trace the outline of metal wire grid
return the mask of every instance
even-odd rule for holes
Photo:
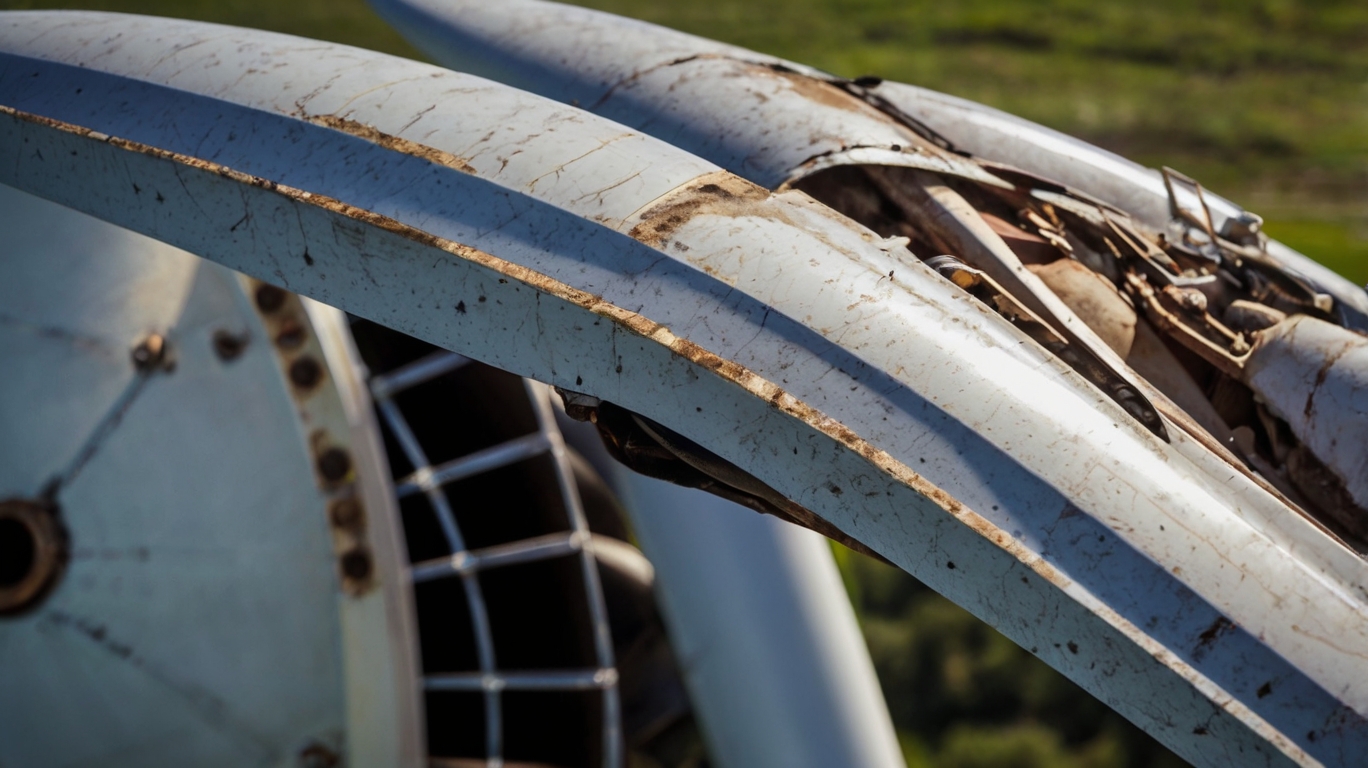
[[[440,351],[388,373],[372,377],[370,387],[377,409],[415,471],[395,485],[399,499],[422,492],[432,505],[452,555],[411,565],[410,576],[414,583],[446,578],[460,578],[466,596],[475,633],[479,672],[425,675],[424,688],[430,691],[482,691],[486,718],[486,763],[489,768],[503,767],[501,691],[562,691],[595,690],[602,691],[604,768],[620,768],[622,761],[621,706],[609,623],[591,536],[562,436],[556,426],[548,392],[543,385],[523,380],[536,417],[538,431],[433,467],[392,396],[457,369],[471,361],[454,353]],[[518,671],[498,670],[486,603],[477,577],[481,571],[497,567],[578,555],[590,610],[597,669]],[[548,453],[554,461],[558,487],[570,524],[570,530],[474,550],[467,548],[443,488],[445,484]]]

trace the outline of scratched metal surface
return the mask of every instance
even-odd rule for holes
[[[432,4],[381,1],[372,4],[403,31],[436,52],[460,49],[461,69],[567,102],[633,127],[712,161],[770,189],[812,171],[852,161],[904,165],[991,181],[993,177],[977,166],[929,144],[908,129],[890,121],[871,106],[848,94],[816,88],[798,65],[701,38],[679,34],[663,39],[657,27],[614,17],[612,25],[583,25],[584,9],[548,4]],[[447,26],[433,22],[430,8],[459,7],[481,32],[453,39]],[[577,64],[552,73],[546,62],[573,61]],[[643,123],[644,104],[652,105]]]
[[[981,104],[907,84],[885,81],[873,92],[951,140],[958,147],[989,160],[1012,165],[1066,185],[1117,206],[1150,225],[1162,228],[1169,219],[1169,197],[1159,172],[1062,133]],[[1319,263],[1271,238],[1268,244],[1270,255],[1342,302],[1341,313],[1352,327],[1368,331],[1368,292]],[[1226,219],[1240,215],[1244,209],[1229,200],[1208,192],[1204,195],[1218,232]],[[1200,205],[1191,192],[1179,190],[1180,202],[1196,210]]]
[[[993,109],[928,90],[891,82],[864,87],[790,61],[601,12],[539,0],[508,0],[496,4],[472,0],[371,0],[371,4],[412,42],[444,64],[579,106],[666,140],[769,188],[836,164],[908,165],[972,177],[982,170],[928,144],[866,102],[881,100],[947,137],[955,145],[987,159],[1037,173],[1107,201],[1161,229],[1169,220],[1167,194],[1158,173],[1081,141]],[[1355,327],[1368,331],[1368,293],[1334,272],[1274,240],[1268,245],[1271,255],[1343,302],[1346,319]],[[1242,209],[1227,200],[1207,194],[1217,228]],[[1180,189],[1179,199],[1196,209],[1195,197]]]
[[[1278,503],[1243,477],[1215,477],[1143,429],[1009,326],[902,252],[797,193],[771,195],[694,157],[591,116],[465,76],[352,49],[209,25],[84,14],[15,14],[0,16],[0,101],[10,108],[0,123],[0,181],[35,191],[505,369],[611,400],[686,434],[812,509],[979,615],[1197,763],[1342,763],[1365,750],[1365,565],[1306,523],[1274,517]]]
[[[1368,506],[1368,453],[1365,449],[1365,439],[1368,435],[1368,338],[1347,333],[1328,323],[1304,316],[1291,318],[1260,337],[1251,355],[1245,378],[1276,415],[1285,420],[1299,438],[1346,479],[1346,490],[1360,506]],[[1336,418],[1325,418],[1323,414],[1334,414]]]
[[[760,184],[804,176],[835,164],[883,164],[891,144],[871,155],[863,144],[869,125],[882,119],[884,131],[907,133],[895,106],[883,105],[874,86],[846,82],[811,69],[651,25],[590,10],[534,0],[515,0],[495,6],[462,0],[382,0],[376,7],[434,56],[448,64],[524,82],[545,95],[578,103],[670,140]],[[1172,446],[1210,478],[1253,473],[1189,422],[1164,395],[1136,376],[1110,347],[1010,252],[955,191],[938,184],[926,187],[921,203],[933,218],[958,220],[966,230],[978,230],[973,245],[997,242],[994,262],[1008,266],[995,277],[1069,337],[1069,341],[1085,347],[1168,414],[1168,432],[1186,432],[1197,439],[1176,439]],[[1256,493],[1246,513],[1265,532],[1303,542],[1304,529],[1283,504]],[[803,160],[807,152],[842,140],[846,148]],[[918,147],[901,146],[901,156],[943,156]],[[1363,292],[1335,276],[1350,299],[1368,300]],[[775,95],[775,79],[789,84],[782,98]],[[1339,305],[1352,320],[1353,302]],[[1096,164],[1099,149],[1083,157]],[[581,50],[576,40],[594,41]],[[889,114],[869,109],[876,103]],[[1111,181],[1126,182],[1124,174]]]

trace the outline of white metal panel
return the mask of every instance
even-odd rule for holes
[[[582,199],[507,190],[427,152],[386,138],[416,115],[457,123],[471,111],[407,81],[363,95],[391,99],[374,136],[235,105],[232,65],[250,69],[254,57],[222,62],[222,98],[214,101],[92,71],[97,55],[81,70],[12,57],[0,74],[0,100],[57,114],[77,114],[127,138],[236,160],[256,174],[11,111],[0,122],[3,182],[26,186],[503,368],[595,395],[646,414],[754,473],[997,626],[1192,760],[1311,763],[1363,752],[1365,683],[1355,662],[1365,646],[1364,564],[1307,524],[1265,525],[1277,503],[1244,478],[1216,477],[1133,423],[1116,407],[1003,322],[905,254],[795,192],[772,196],[727,174],[709,173],[619,225],[634,241],[567,212]],[[4,35],[22,46],[64,16],[9,14]],[[129,117],[84,82],[142,90],[150,110]],[[525,96],[512,96],[528,124],[541,125],[561,108]],[[120,19],[81,16],[88,40],[107,40]],[[551,151],[535,157],[509,154],[509,165],[543,163],[541,175],[565,166]],[[597,178],[587,164],[573,182],[589,193],[622,177]],[[62,86],[38,92],[22,85],[33,70]],[[621,127],[574,115],[587,132],[611,135]],[[256,131],[252,143],[212,131],[223,124]],[[198,35],[279,38],[200,25]],[[641,141],[667,170],[674,149]],[[193,110],[217,115],[213,126],[177,118]],[[153,47],[123,26],[119,45]],[[346,103],[348,80],[321,75]],[[300,52],[299,74],[321,54]],[[490,229],[489,209],[512,214]],[[306,190],[281,185],[279,177],[307,182]],[[252,88],[280,87],[267,77]],[[514,176],[538,178],[529,166]]]
[[[903,126],[903,116],[919,121],[972,155],[1037,173],[1113,204],[1156,227],[1164,227],[1170,219],[1167,190],[1159,173],[1079,140],[992,108],[913,86],[890,82],[856,84],[790,61],[601,12],[539,0],[508,0],[495,4],[472,0],[372,0],[372,5],[411,40],[444,64],[575,104],[668,141],[769,188],[835,164],[909,165],[982,178],[984,172],[953,154],[929,150]],[[1368,331],[1368,293],[1334,272],[1274,240],[1269,254],[1345,304],[1347,321]],[[1243,210],[1220,196],[1206,194],[1217,228]],[[1193,210],[1201,208],[1191,191],[1177,190],[1180,201]]]

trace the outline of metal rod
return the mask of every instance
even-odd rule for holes
[[[615,687],[618,681],[618,672],[613,668],[602,669],[552,670],[487,674],[478,672],[429,675],[424,678],[424,687],[430,691],[486,691],[519,690],[569,691],[580,690],[607,690]]]
[[[449,557],[430,560],[412,566],[412,578],[415,583],[447,577],[467,574],[494,568],[561,557],[580,551],[583,547],[584,537],[576,532],[550,534],[481,549],[459,552]]]
[[[555,423],[549,393],[545,386],[525,379],[525,386],[532,402],[540,430],[547,437],[550,452],[555,462],[557,480],[566,508],[572,531],[588,539],[590,531],[563,439]],[[594,630],[594,643],[597,662],[602,669],[614,669],[615,664],[610,627],[596,560],[591,546],[581,549],[581,569]],[[623,759],[622,748],[621,703],[614,673],[612,683],[603,685],[603,765],[607,768],[620,768]]]
[[[429,355],[386,374],[373,377],[371,381],[371,390],[376,399],[388,398],[402,391],[458,369],[470,362],[469,358],[452,352],[440,351]]]
[[[526,459],[547,451],[549,446],[547,437],[542,433],[533,433],[450,461],[436,467],[420,467],[396,485],[396,492],[400,498],[422,491],[429,491],[446,484]]]
[[[476,573],[465,573],[461,577],[476,640],[477,656],[481,673],[487,675],[495,674],[496,662],[494,644],[487,608]],[[425,453],[402,414],[391,399],[375,396],[376,405],[417,474],[433,472]],[[486,718],[486,763],[489,768],[502,768],[502,726],[500,692],[496,689],[488,689],[483,692]],[[424,491],[432,505],[452,552],[453,560],[467,554],[466,547],[448,500],[440,487],[434,485]]]

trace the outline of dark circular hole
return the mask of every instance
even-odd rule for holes
[[[272,313],[278,310],[284,305],[286,298],[286,291],[271,285],[264,284],[259,286],[255,294],[256,303],[261,312]]]
[[[0,520],[0,588],[9,588],[17,585],[26,579],[32,571],[37,555],[37,545],[31,529],[18,520],[6,518]]]
[[[328,448],[317,458],[317,465],[320,473],[327,481],[336,482],[345,478],[351,468],[350,463],[350,458],[346,451],[338,448]]]
[[[296,349],[304,343],[305,339],[305,332],[303,328],[299,323],[292,321],[287,321],[281,325],[281,329],[276,338],[276,343],[283,349]]]
[[[369,577],[372,569],[372,564],[370,556],[367,552],[361,549],[354,549],[344,554],[341,559],[341,569],[345,576],[354,580],[363,580]]]
[[[308,389],[316,385],[322,376],[322,370],[320,365],[313,357],[303,356],[293,362],[289,369],[289,375],[292,382],[299,388]]]
[[[240,356],[247,345],[247,338],[245,334],[240,335],[224,329],[219,329],[213,334],[212,343],[216,354],[221,360],[230,361]]]

